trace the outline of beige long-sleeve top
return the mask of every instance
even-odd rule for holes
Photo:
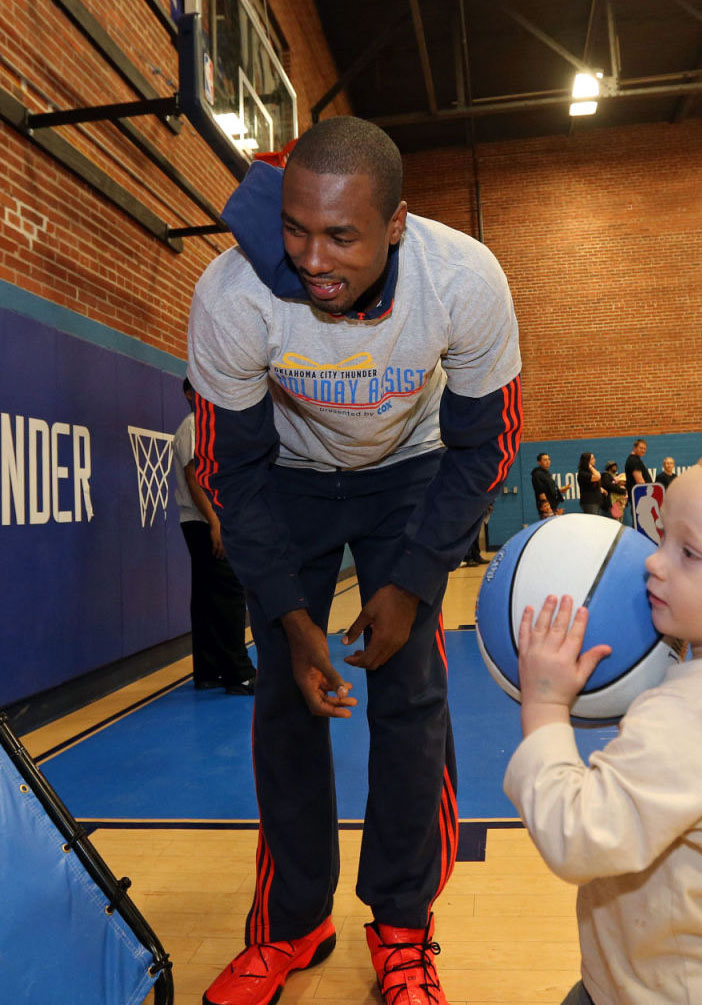
[[[635,699],[621,723],[618,736],[603,749],[592,754],[587,767],[579,756],[572,728],[564,723],[540,727],[521,743],[507,767],[504,786],[549,867],[560,877],[579,886],[577,905],[584,982],[597,1005],[702,1005],[702,661],[696,660],[671,667],[663,684]]]

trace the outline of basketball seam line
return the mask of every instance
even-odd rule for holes
[[[596,590],[613,555],[619,541],[624,531],[624,527],[620,526],[603,560],[597,573],[581,606],[588,608]]]

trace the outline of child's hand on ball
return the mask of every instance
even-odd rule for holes
[[[525,608],[519,629],[519,673],[521,693],[523,735],[526,736],[540,726],[552,722],[570,722],[570,707],[600,660],[611,653],[610,645],[600,644],[581,654],[588,617],[587,608],[578,608],[569,630],[573,602],[570,596],[563,596],[557,611],[558,599],[549,595],[534,622],[534,608]]]

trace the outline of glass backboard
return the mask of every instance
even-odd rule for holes
[[[297,135],[297,108],[295,92],[260,23],[258,16],[246,0],[186,0],[185,13],[179,20],[180,90],[183,109],[196,127],[238,176],[256,154],[280,150]],[[232,152],[223,157],[222,142],[230,147]]]

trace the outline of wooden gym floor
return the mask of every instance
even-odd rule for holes
[[[435,905],[436,937],[442,948],[436,964],[450,1005],[541,1005],[560,1002],[580,974],[575,909],[576,888],[561,882],[544,867],[526,832],[512,823],[507,829],[488,825],[484,861],[459,861],[444,893]],[[253,894],[256,831],[151,827],[98,827],[90,837],[115,874],[132,878],[131,894],[174,961],[175,1005],[199,1005],[203,991],[242,946],[243,924]],[[319,967],[291,976],[280,1005],[377,1005],[379,1000],[362,925],[370,919],[368,909],[354,896],[355,876],[361,837],[360,830],[341,830],[341,878],[333,912],[339,938],[335,952]],[[107,721],[190,673],[190,660],[186,658],[21,739],[35,758]],[[444,606],[444,621],[447,632],[473,624],[475,599],[485,567],[457,569],[451,576]],[[330,621],[330,635],[345,629],[360,608],[354,579],[340,582]]]

